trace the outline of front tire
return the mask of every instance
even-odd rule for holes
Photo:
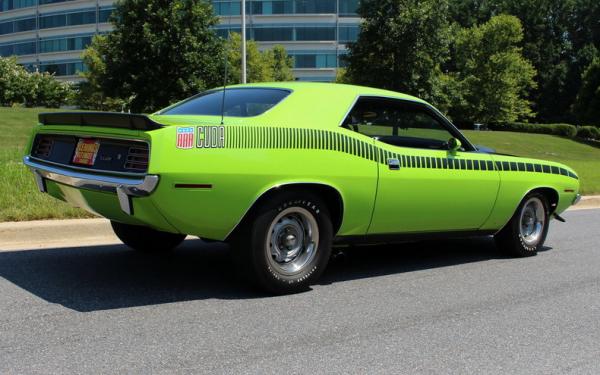
[[[549,206],[546,197],[539,193],[535,192],[527,195],[523,200],[515,213],[509,222],[495,237],[497,244],[501,250],[515,256],[523,257],[536,255],[538,251],[543,245],[548,232],[549,220]]]
[[[258,208],[252,217],[248,220],[233,242],[234,252],[238,265],[243,273],[259,287],[275,294],[286,294],[299,292],[305,290],[318,279],[326,267],[330,257],[333,232],[330,216],[327,207],[319,197],[309,193],[291,191],[277,195],[263,206]]]
[[[111,225],[115,234],[127,246],[137,251],[145,253],[159,253],[169,251],[180,245],[187,235],[159,231],[148,227],[119,223],[111,220]]]

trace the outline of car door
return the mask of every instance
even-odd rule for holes
[[[477,230],[488,218],[494,206],[500,182],[499,174],[494,168],[490,155],[477,152],[455,127],[432,108],[425,104],[396,99],[373,97],[360,97],[342,125],[349,129],[374,138],[379,154],[377,191],[372,218],[368,234],[381,234],[437,232]],[[457,151],[448,150],[449,138],[457,139],[463,144]]]

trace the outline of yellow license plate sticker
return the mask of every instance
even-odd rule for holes
[[[75,164],[77,164],[89,166],[93,166],[99,149],[100,144],[98,140],[90,139],[79,139],[72,162]]]

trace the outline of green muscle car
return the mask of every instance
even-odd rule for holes
[[[534,255],[543,244],[551,218],[556,218],[579,199],[579,178],[571,168],[554,162],[499,155],[472,145],[439,111],[420,99],[390,91],[347,85],[296,82],[241,85],[207,91],[151,115],[85,112],[41,114],[24,161],[33,173],[41,191],[111,220],[115,233],[126,245],[143,252],[172,250],[188,235],[231,243],[236,260],[252,281],[276,294],[303,290],[316,281],[328,263],[332,247],[338,244],[385,243],[432,237],[494,236],[500,248],[518,256]]]

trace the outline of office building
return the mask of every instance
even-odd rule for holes
[[[19,62],[31,70],[50,71],[63,80],[79,80],[78,72],[84,69],[80,56],[82,51],[90,42],[93,35],[110,31],[112,25],[107,21],[114,7],[112,0],[0,0],[0,56],[18,55]],[[346,53],[346,44],[357,39],[359,20],[356,14],[357,0],[247,0],[247,37],[257,41],[261,50],[277,44],[285,46],[289,54],[294,57],[294,74],[299,80],[332,81],[340,64],[340,57]],[[226,38],[228,30],[241,32],[240,0],[213,0],[214,11],[221,18],[216,32]]]

